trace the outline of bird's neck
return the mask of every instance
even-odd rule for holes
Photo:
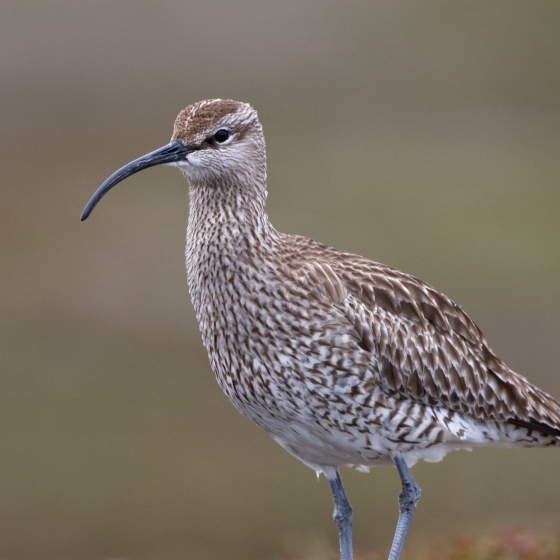
[[[186,250],[186,266],[190,294],[206,345],[211,344],[207,339],[212,329],[209,325],[219,312],[217,306],[227,291],[224,279],[229,278],[233,283],[245,273],[248,266],[255,272],[262,272],[268,253],[278,238],[278,234],[269,222],[265,209],[266,189],[264,182],[256,184],[239,183],[212,185],[190,183],[190,206]]]
[[[217,184],[198,183],[190,180],[190,205],[186,253],[189,276],[196,274],[198,263],[215,259],[232,258],[254,248],[265,246],[278,235],[270,223],[265,210],[266,196],[266,186],[264,181],[244,180],[221,181]]]
[[[265,233],[270,224],[265,209],[267,193],[264,181],[246,179],[242,181],[235,179],[211,183],[190,181],[189,195],[190,200],[189,223],[190,233],[201,242],[219,237],[235,237],[240,233],[248,233],[252,231],[256,236]]]

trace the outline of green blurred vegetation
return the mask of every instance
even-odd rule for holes
[[[269,153],[269,214],[277,229],[302,234],[398,267],[428,281],[464,307],[507,363],[549,392],[560,397],[560,4],[556,0],[449,3],[444,1],[270,2],[103,0],[96,2],[10,0],[0,3],[0,157],[2,162],[0,220],[0,559],[262,559],[282,555],[283,543],[306,541],[311,534],[328,532],[327,549],[337,550],[329,486],[236,413],[214,382],[188,297],[182,256],[188,205],[186,184],[176,169],[154,168],[129,179],[106,197],[86,224],[78,222],[81,210],[97,186],[119,166],[168,142],[177,111],[202,98],[229,97],[253,103],[263,121]],[[452,454],[439,464],[419,464],[413,471],[423,492],[409,542],[443,542],[499,524],[536,525],[558,521],[560,455],[554,450],[486,450]],[[397,516],[398,477],[392,468],[378,468],[369,475],[342,473],[355,513],[355,540],[358,551],[388,548]]]

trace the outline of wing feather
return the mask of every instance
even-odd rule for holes
[[[328,301],[341,316],[341,321],[348,325],[358,346],[368,357],[375,380],[390,392],[397,392],[412,400],[434,406],[441,406],[485,420],[503,421],[552,435],[560,435],[560,403],[513,371],[493,353],[480,329],[458,305],[429,285],[410,275],[352,254],[344,253],[299,237],[300,251],[289,260],[299,268],[300,279],[310,290],[310,296]]]

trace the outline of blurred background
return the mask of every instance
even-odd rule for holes
[[[0,4],[1,191],[0,216],[0,559],[196,559],[251,560],[281,558],[288,544],[321,535],[336,544],[329,486],[241,416],[227,403],[211,373],[187,292],[183,252],[188,209],[187,185],[177,170],[157,166],[127,180],[102,201],[87,223],[78,220],[85,203],[105,178],[122,165],[169,142],[175,115],[187,105],[205,98],[233,98],[251,103],[258,111],[265,130],[269,159],[269,214],[275,226],[395,266],[428,281],[462,306],[483,330],[495,351],[512,367],[549,392],[560,397],[560,5],[556,0],[528,2],[517,0],[456,2],[283,0],[48,1],[8,0]],[[450,454],[441,464],[418,464],[412,471],[424,491],[408,542],[436,541],[500,526],[558,526],[560,518],[559,450],[480,450]],[[358,551],[387,547],[398,515],[399,476],[393,468],[376,468],[368,475],[344,470],[343,477],[355,511],[355,541]]]

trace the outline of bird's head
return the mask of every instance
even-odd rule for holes
[[[83,211],[82,220],[87,218],[101,198],[114,186],[134,173],[159,164],[166,164],[178,167],[193,186],[203,185],[214,187],[226,186],[232,182],[264,183],[266,178],[266,162],[264,137],[256,111],[248,104],[231,100],[205,100],[189,106],[178,114],[175,124],[171,142],[165,146],[133,161],[118,170],[105,181],[94,194]]]

